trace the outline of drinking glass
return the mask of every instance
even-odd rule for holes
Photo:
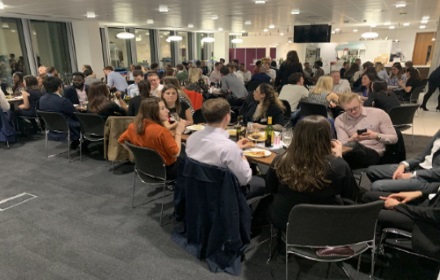
[[[281,135],[283,143],[288,147],[291,144],[293,136],[293,132],[291,128],[284,128]]]

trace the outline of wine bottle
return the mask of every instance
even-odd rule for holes
[[[265,137],[266,135],[265,143],[265,147],[271,147],[272,145],[272,140],[274,132],[272,125],[272,117],[268,117],[267,122],[267,124],[265,130]]]
[[[237,123],[235,127],[236,131],[236,138],[238,142],[240,140],[241,130],[242,123],[241,122],[242,117],[240,116],[238,116],[237,119]]]

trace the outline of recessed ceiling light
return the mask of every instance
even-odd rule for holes
[[[152,19],[147,19],[147,24],[154,24],[154,20]]]
[[[390,26],[389,29],[391,29],[391,30],[396,28],[394,27],[396,26]]]
[[[0,3],[0,10],[5,9],[5,5],[1,2]]]
[[[35,35],[37,35],[36,31],[33,31],[33,35],[37,36]]]
[[[288,43],[292,43],[292,41],[290,40],[288,40]]]
[[[373,39],[378,37],[378,33],[376,32],[366,32],[362,34],[361,37],[365,39]]]
[[[426,27],[426,25],[420,25],[419,28],[421,29],[425,29]]]
[[[245,25],[251,25],[251,21],[250,20],[246,20],[248,21],[245,21]]]
[[[7,23],[3,23],[2,26],[2,28],[6,28],[5,29],[9,28],[9,24]]]
[[[270,31],[266,28],[262,30],[265,32],[267,32]]]
[[[293,9],[291,12],[291,14],[295,15],[300,14],[300,10],[298,9]]]
[[[390,25],[392,24],[389,22],[386,22],[383,24],[387,26]]]
[[[265,4],[266,1],[264,0],[256,0],[255,3],[256,4]]]
[[[192,24],[188,24],[188,28],[193,28],[195,26]]]
[[[336,28],[335,31],[335,32],[339,32],[340,30],[340,28]]]
[[[218,31],[223,31],[223,29],[224,28],[220,27],[219,26]]]
[[[422,20],[428,20],[431,18],[428,16],[424,16],[423,15]]]
[[[275,25],[271,24],[267,27],[269,27],[271,29],[275,28]]]
[[[353,32],[356,32],[354,33],[358,32],[358,29],[353,29]]]
[[[135,40],[137,41],[135,42],[139,42],[142,41],[142,36],[138,35],[140,36],[137,36]]]
[[[238,43],[242,43],[244,41],[240,38],[235,38],[231,40],[231,43],[238,44]]]
[[[211,20],[218,20],[218,15],[212,15],[211,18]]]
[[[404,24],[403,22],[403,26],[410,26],[410,23],[409,22],[405,22]]]
[[[96,18],[96,14],[94,12],[90,11],[91,12],[87,12],[86,15],[87,18]]]
[[[284,36],[284,33],[280,33],[280,36]]]
[[[331,31],[331,34],[335,34],[336,32],[335,31]]]
[[[428,22],[428,20],[421,20],[422,25],[423,24],[427,24]]]
[[[434,37],[433,36],[432,41],[436,41],[436,38]]]
[[[159,12],[163,13],[167,13],[169,11],[167,6],[165,5],[159,5]]]
[[[12,34],[13,33],[16,33],[16,30],[15,29],[11,29]]]
[[[400,1],[396,3],[395,2],[395,7],[398,8],[402,8],[406,7],[406,2],[404,1]]]

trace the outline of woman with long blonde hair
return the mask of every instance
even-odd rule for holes
[[[331,76],[321,76],[318,80],[314,88],[310,92],[308,97],[301,99],[304,101],[312,103],[321,104],[332,108],[336,106],[339,102],[339,98],[337,94],[333,92],[333,80]]]
[[[289,213],[294,206],[302,203],[317,204],[337,204],[341,202],[340,197],[353,199],[357,193],[358,188],[350,168],[342,158],[342,144],[337,140],[332,140],[330,123],[323,116],[308,116],[301,120],[294,128],[292,142],[285,152],[276,157],[266,175],[266,192],[272,193],[274,197],[270,212],[270,219],[277,228],[285,230]]]

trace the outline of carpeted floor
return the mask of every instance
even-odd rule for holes
[[[259,240],[263,240],[268,234],[267,229],[253,242],[244,262],[242,274],[237,278],[224,273],[211,273],[204,262],[197,260],[185,252],[170,239],[172,225],[159,226],[160,200],[135,209],[131,209],[131,193],[133,174],[116,175],[108,171],[112,164],[105,161],[86,157],[82,162],[76,159],[70,163],[65,155],[45,159],[44,143],[41,139],[13,144],[9,150],[1,143],[0,154],[2,166],[0,173],[0,200],[25,192],[38,197],[12,208],[0,212],[0,279],[187,279],[285,279],[284,257],[279,255],[267,266],[266,261],[269,252],[267,243],[255,248]],[[377,264],[377,275],[383,279],[434,279],[432,265],[404,255]],[[300,279],[324,279],[328,265],[290,258],[290,278],[294,278],[300,266],[303,272]],[[148,197],[158,197],[158,191],[149,192],[142,186],[136,196],[139,201]],[[329,279],[346,279],[343,273],[336,265],[332,265]],[[415,136],[414,151],[419,151],[430,138]],[[65,147],[52,142],[49,146],[52,152],[60,151]],[[171,195],[167,199],[166,214],[172,214]],[[368,272],[368,262],[362,268],[361,279],[365,279]],[[345,264],[348,270],[353,272],[352,264]]]

